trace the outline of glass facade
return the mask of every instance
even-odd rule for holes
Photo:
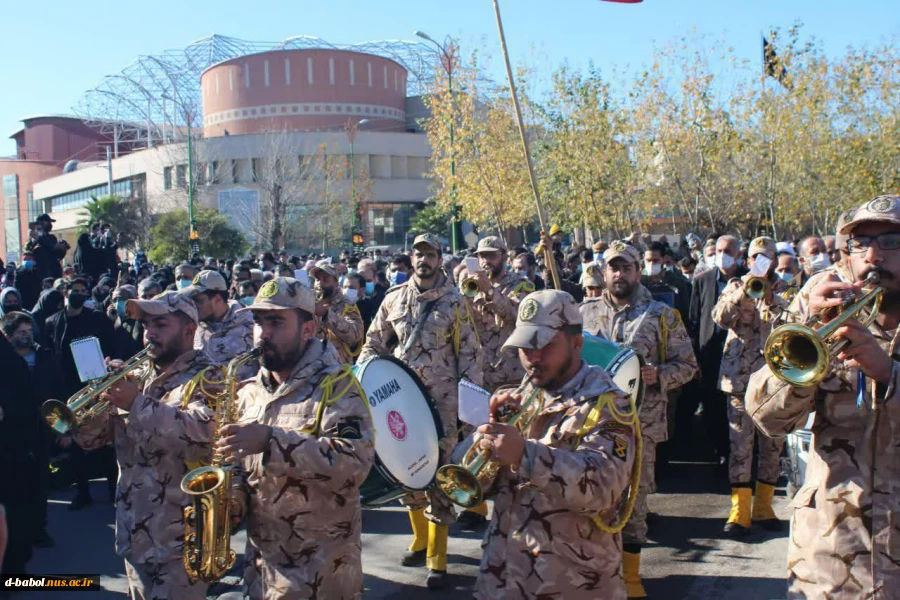
[[[411,219],[423,206],[419,203],[368,203],[367,207],[367,234],[365,238],[366,245],[389,245],[403,247],[406,241],[405,236],[409,228]]]
[[[50,198],[51,211],[54,212],[69,210],[86,206],[91,200],[92,196],[103,196],[108,194],[108,187],[106,184],[97,186]],[[113,194],[125,198],[129,198],[133,197],[133,191],[132,180],[127,180],[114,182],[113,187]]]
[[[18,184],[18,174],[11,174],[3,177],[2,186],[2,190],[5,210],[4,221],[6,240],[6,262],[12,261],[16,262],[20,261],[21,245],[19,207]]]
[[[35,200],[33,196],[33,192],[27,192],[26,196],[29,224],[35,221],[38,215],[44,213],[43,202],[39,200]]]

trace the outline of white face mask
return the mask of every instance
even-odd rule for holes
[[[344,289],[344,296],[347,301],[351,303],[356,303],[358,296],[358,292],[356,289],[352,289],[348,288],[349,289]]]
[[[723,252],[716,254],[715,261],[715,266],[723,270],[727,270],[732,267],[735,263],[734,258],[727,254]]]
[[[821,253],[811,256],[808,261],[810,266],[811,274],[818,272],[830,266],[831,262],[827,254],[825,253]]]
[[[754,260],[754,264],[750,271],[754,275],[765,275],[772,263],[772,260],[767,257],[763,254],[757,254]]]
[[[662,270],[661,264],[657,263],[646,263],[644,270],[644,274],[651,277],[656,276],[660,274]]]

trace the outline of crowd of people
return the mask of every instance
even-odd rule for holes
[[[80,235],[70,267],[67,247],[52,236],[52,220],[44,214],[20,264],[4,268],[0,296],[0,478],[20,483],[0,490],[9,532],[2,573],[25,573],[32,548],[55,543],[46,526],[46,498],[53,484],[50,465],[64,465],[75,488],[70,511],[92,504],[88,480],[105,476],[116,508],[116,550],[125,560],[130,592],[134,598],[205,598],[207,586],[184,570],[182,510],[191,503],[179,485],[190,465],[215,451],[234,466],[233,514],[249,531],[243,578],[250,598],[354,598],[362,594],[360,486],[373,465],[375,432],[367,397],[348,366],[391,355],[417,375],[439,415],[441,456],[446,463],[461,440],[472,437],[501,467],[491,489],[493,515],[484,501],[461,512],[436,486],[403,496],[413,536],[400,564],[425,568],[428,588],[447,586],[449,525],[487,529],[475,595],[479,598],[645,598],[640,572],[641,548],[648,542],[648,497],[655,490],[656,466],[702,436],[731,485],[731,510],[722,534],[740,539],[754,528],[783,529],[772,505],[786,435],[814,417],[815,438],[806,482],[795,497],[789,560],[789,597],[890,598],[900,586],[898,404],[896,347],[900,286],[900,196],[882,196],[842,215],[835,236],[778,242],[769,237],[639,235],[572,246],[555,225],[536,247],[510,247],[498,236],[483,237],[473,250],[452,256],[434,234],[419,235],[409,251],[362,253],[346,250],[335,256],[264,252],[253,258],[195,256],[182,264],[153,264],[140,252],[126,260],[107,224]],[[824,321],[875,272],[884,297],[877,317],[868,326],[851,319],[836,334],[848,339],[823,383],[806,387],[785,384],[766,362],[763,349],[774,327],[815,316]],[[66,399],[83,387],[69,344],[85,336],[96,337],[113,371],[146,348],[151,363],[142,377],[124,377],[100,396],[110,407],[89,416],[71,434],[59,435],[46,426],[39,407],[48,399]],[[632,348],[642,357],[643,402],[636,408],[603,368],[580,358],[586,333]],[[529,427],[521,429],[495,418],[473,431],[458,419],[458,385],[464,379],[493,393],[490,412],[496,416],[535,392],[542,402]],[[237,420],[216,432],[215,408],[195,384],[206,373],[256,348],[261,355],[240,367]]]

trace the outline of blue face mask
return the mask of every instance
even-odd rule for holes
[[[397,271],[391,274],[390,279],[392,285],[396,285],[404,283],[407,279],[407,274],[404,272]]]
[[[520,276],[524,278],[527,278],[528,276],[527,271],[521,270],[517,270],[516,273]]]
[[[249,306],[253,304],[255,297],[251,296],[240,297],[240,303],[245,306]]]
[[[190,286],[192,282],[189,280],[185,279],[181,279],[176,282],[177,289],[181,290],[186,288]]]
[[[783,273],[776,273],[777,276],[782,280],[786,282],[790,282],[794,279],[794,275],[790,273],[785,272]]]
[[[127,300],[117,300],[115,306],[116,312],[120,319],[126,319],[126,314],[125,307]]]
[[[375,289],[375,285],[374,282],[366,282],[365,287],[365,292],[368,296],[373,294]]]
[[[31,260],[27,260],[23,261],[22,266],[27,269],[31,269],[34,265],[34,262]]]

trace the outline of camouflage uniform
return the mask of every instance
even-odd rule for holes
[[[448,460],[457,439],[458,395],[458,382],[463,376],[477,385],[482,385],[482,357],[473,319],[464,298],[452,282],[440,273],[438,283],[431,289],[420,293],[414,278],[389,290],[369,329],[364,347],[358,359],[358,364],[373,356],[392,355],[410,367],[422,381],[438,410],[443,427],[440,443],[444,460]],[[418,510],[430,504],[430,518],[444,524],[451,523],[455,518],[452,506],[442,493],[429,494],[412,494],[404,498],[404,503],[412,510]],[[409,340],[426,305],[433,302],[433,306],[419,331],[417,339]]]
[[[804,426],[811,412],[815,412],[812,428],[813,436],[805,482],[793,499],[788,564],[788,598],[827,598],[836,600],[896,598],[900,587],[900,438],[900,336],[873,324],[868,328],[894,360],[890,384],[886,387],[867,378],[864,404],[857,409],[857,372],[833,360],[830,374],[817,386],[793,388],[775,377],[767,365],[751,376],[746,397],[747,409],[758,426],[769,436],[782,437]],[[890,196],[874,199],[849,216],[838,234],[846,235],[859,221],[886,221],[900,226],[900,197]],[[801,322],[808,318],[809,292],[835,267],[813,275],[790,306]]]
[[[334,296],[326,302],[327,312],[325,316],[318,319],[317,337],[330,340],[338,351],[343,363],[352,365],[361,348],[364,336],[364,328],[362,316],[356,305],[346,301],[339,285],[335,289]],[[320,261],[310,271],[310,276],[315,276],[317,271],[325,272],[338,280],[339,275],[334,265],[325,261]]]
[[[261,423],[271,427],[272,436],[264,452],[243,458],[234,486],[242,514],[248,515],[244,578],[251,598],[358,598],[362,594],[360,486],[370,470],[374,456],[372,420],[360,387],[328,340],[311,339],[288,379],[279,385],[264,368],[238,392],[238,424]],[[298,307],[312,314],[314,303],[312,292],[291,278],[278,278],[265,284],[250,310],[274,310]],[[266,286],[276,291],[267,297]]]
[[[600,396],[607,394],[621,416],[632,417],[628,401],[603,369],[583,363],[578,373],[559,390],[544,392],[543,405],[526,433],[525,452],[517,469],[503,468],[491,492],[495,502],[494,516],[487,531],[475,595],[478,599],[536,598],[601,599],[626,598],[622,575],[622,535],[602,531],[592,519],[598,517],[608,524],[614,522],[631,473],[636,449],[632,425],[616,420],[605,406],[593,426],[587,421]],[[534,301],[540,308],[519,322],[538,324],[544,328],[581,321],[573,299],[563,292],[549,290],[530,295],[521,305]],[[526,331],[523,340],[510,339],[514,345],[528,345],[538,338]],[[530,384],[523,392],[527,398],[534,389]],[[536,343],[541,347],[549,341],[549,337]],[[550,313],[559,306],[562,315]]]
[[[116,552],[125,559],[129,588],[132,597],[138,599],[205,598],[207,585],[202,582],[190,584],[181,559],[184,532],[183,509],[191,502],[180,488],[181,480],[188,471],[186,463],[209,458],[213,414],[199,391],[183,408],[182,386],[211,363],[203,353],[193,350],[183,354],[164,372],[152,371],[128,412],[113,407],[81,425],[77,431],[77,443],[89,451],[110,443],[114,444],[119,468],[119,476],[116,503]],[[156,299],[147,301],[129,300],[126,306],[129,318],[141,318],[143,313],[158,314],[179,310],[197,320],[196,308],[188,299],[175,292],[167,292]]]

